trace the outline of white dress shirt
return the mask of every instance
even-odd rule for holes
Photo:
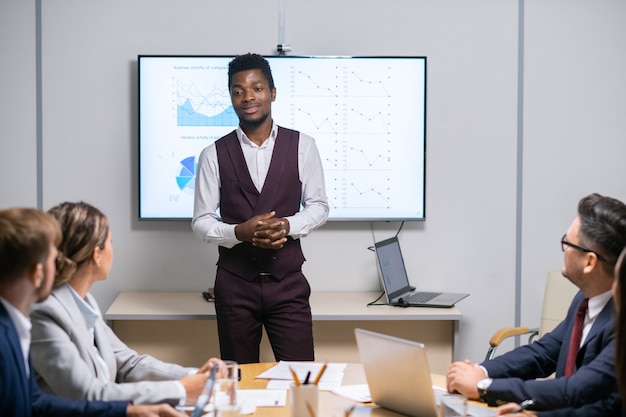
[[[593,297],[589,299],[588,305],[588,309],[585,317],[584,324],[580,346],[584,346],[583,345],[592,327],[600,313],[612,297],[612,292],[611,290]]]
[[[97,364],[107,380],[111,380],[109,370],[104,360],[100,351],[95,342],[95,324],[101,317],[99,309],[93,308],[93,302],[90,303],[91,294],[88,293],[84,300],[69,284],[66,284],[71,291],[71,293],[82,316],[87,327],[88,332],[91,338],[91,344],[96,353]]]
[[[213,143],[204,149],[199,157],[195,188],[194,211],[192,226],[195,235],[203,241],[230,248],[241,242],[235,236],[235,225],[223,223],[218,214],[220,202],[220,181],[219,166],[215,144]],[[302,184],[301,204],[302,209],[293,215],[286,217],[290,226],[289,236],[295,239],[303,237],[326,222],[329,209],[325,187],[323,169],[321,159],[313,138],[300,132],[298,151],[298,167],[300,180]],[[240,127],[235,130],[252,180],[258,190],[261,191],[267,175],[275,144],[278,127],[274,122],[270,135],[259,147],[248,138]]]

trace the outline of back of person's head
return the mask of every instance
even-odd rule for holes
[[[626,300],[626,246],[621,253],[616,263],[615,270],[614,301],[617,316],[615,322],[616,344],[616,374],[621,397],[624,403],[626,400],[626,308],[623,308],[623,304],[622,300]]]
[[[242,71],[253,70],[257,69],[260,70],[267,80],[267,81],[271,90],[275,88],[274,82],[269,63],[263,56],[251,53],[236,56],[229,64],[228,75],[228,81],[229,91],[232,84],[233,75]]]
[[[600,255],[605,262],[601,262],[605,271],[612,276],[614,271],[615,263],[626,243],[626,205],[619,200],[594,193],[583,198],[579,201],[578,212],[581,223],[580,234],[581,243]]]
[[[0,288],[10,285],[22,277],[33,267],[39,263],[45,264],[47,258],[50,254],[50,246],[59,244],[61,237],[61,232],[58,222],[50,215],[34,208],[8,208],[0,211]]]
[[[84,202],[65,202],[51,208],[48,212],[57,219],[61,226],[63,238],[59,246],[59,256],[57,262],[57,271],[54,286],[57,287],[69,281],[80,266],[92,260],[93,254],[97,247],[104,249],[109,230],[109,222],[105,215],[98,209]]]

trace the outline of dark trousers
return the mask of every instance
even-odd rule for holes
[[[314,361],[311,308],[309,304],[310,287],[304,275],[299,271],[286,276],[280,281],[271,276],[260,276],[252,281],[248,281],[218,267],[215,285],[215,301],[221,358],[225,360],[234,360],[240,363],[252,363],[259,362],[259,347],[264,326],[270,342],[276,361]]]

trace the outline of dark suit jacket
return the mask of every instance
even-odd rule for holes
[[[535,400],[536,409],[555,409],[576,406],[605,399],[617,390],[614,365],[615,349],[613,330],[614,309],[612,300],[608,302],[594,323],[577,357],[577,371],[570,377],[563,377],[570,336],[578,306],[585,297],[580,291],[573,299],[566,317],[552,332],[545,335],[534,343],[517,348],[492,360],[483,363],[493,381],[487,392],[486,400],[491,405],[497,405],[508,401],[518,402],[531,398]],[[556,371],[555,379],[539,380],[535,379],[547,377]]]
[[[127,402],[99,402],[75,401],[44,393],[39,388],[34,379],[34,371],[31,366],[29,378],[26,374],[22,352],[17,331],[4,305],[0,302],[0,416],[22,417],[41,416],[59,417],[74,416],[125,417],[126,413]]]
[[[587,404],[576,408],[570,408],[548,411],[542,411],[537,413],[538,417],[620,417],[624,417],[624,410],[622,412],[621,401],[618,393],[613,393],[608,398],[591,404]]]

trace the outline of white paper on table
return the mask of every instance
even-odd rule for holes
[[[299,381],[303,383],[309,370],[311,373],[309,382],[313,382],[324,364],[313,362],[300,362],[280,361],[278,364],[258,375],[257,378],[264,379],[293,381],[293,377],[290,368],[297,374]],[[344,371],[347,365],[346,363],[328,363],[325,371],[319,382],[337,382],[342,383]]]
[[[269,390],[288,390],[294,381],[292,380],[273,379],[268,382],[266,389]],[[341,386],[341,381],[334,381],[326,382],[322,381],[318,383],[318,389],[321,391],[330,391],[335,388]]]
[[[352,400],[352,401],[364,403],[371,402],[371,397],[368,384],[359,384],[355,385],[349,385],[341,386],[331,389],[331,392],[342,397]]]
[[[237,393],[239,400],[243,402],[244,406],[247,404],[253,404],[257,407],[282,407],[286,406],[286,390],[274,390],[270,391],[263,389],[239,389]]]
[[[279,390],[269,391],[262,389],[239,389],[237,392],[238,400],[238,404],[241,404],[241,415],[247,415],[255,413],[257,407],[286,407],[286,390]],[[202,417],[213,417],[213,404],[208,404],[204,407]],[[190,405],[184,406],[176,406],[177,410],[184,413],[193,411],[196,406]]]
[[[350,413],[350,417],[366,417],[370,416],[374,413],[375,413],[378,407],[375,407],[359,405],[360,406],[355,406]]]
[[[432,386],[434,392],[436,393],[447,394],[449,393],[447,389],[447,388],[440,387],[435,385]]]
[[[195,408],[195,406],[193,405],[184,405],[182,406],[176,406],[175,409],[180,412],[184,414],[191,414]],[[213,417],[214,413],[213,407],[210,403],[203,408],[203,413],[200,417]]]

